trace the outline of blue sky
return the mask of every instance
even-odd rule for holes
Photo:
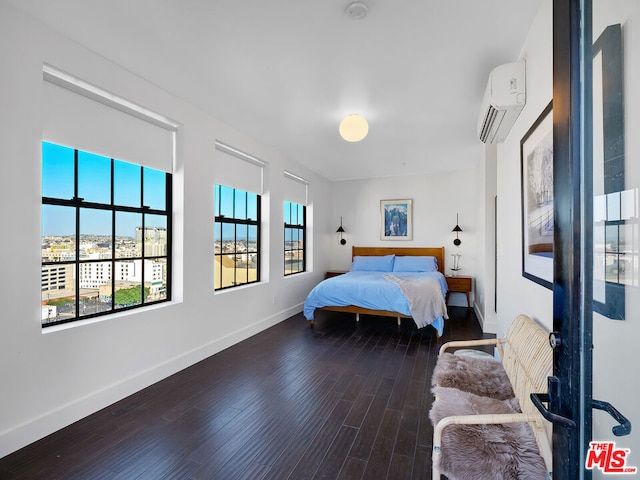
[[[257,209],[257,194],[248,192],[223,185],[216,185],[214,191],[214,207],[216,216],[221,215],[228,218],[256,220],[258,218]],[[223,223],[221,224],[216,224],[214,230],[214,236],[215,240],[223,240],[228,241],[232,240],[245,241],[257,239],[257,226],[238,225]]]
[[[42,142],[42,196],[69,199],[74,198],[74,149],[49,143]],[[78,196],[89,202],[111,204],[111,160],[106,157],[85,152],[78,152]],[[114,164],[114,201],[116,205],[139,207],[141,203],[141,166],[116,160]],[[42,235],[72,235],[75,231],[75,208],[69,207],[43,205],[42,216]],[[154,169],[144,168],[144,205],[157,209],[165,209],[165,173]],[[105,211],[81,209],[80,216],[81,234],[110,235],[112,231],[110,212]],[[134,213],[116,212],[116,236],[134,236],[135,227],[142,225],[142,215]],[[145,220],[147,226],[157,226],[166,227],[166,221],[163,216],[147,215]]]

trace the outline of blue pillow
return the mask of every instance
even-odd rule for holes
[[[355,256],[350,271],[372,271],[391,272],[393,271],[394,259],[395,255],[380,256]]]
[[[432,272],[438,270],[437,258],[433,256],[396,256],[393,268],[393,272]]]

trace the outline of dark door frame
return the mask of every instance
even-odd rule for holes
[[[554,353],[554,375],[549,379],[550,411],[575,421],[575,429],[554,425],[553,435],[554,449],[553,469],[555,480],[591,479],[591,472],[584,469],[584,461],[591,437],[592,410],[592,246],[591,223],[588,219],[592,218],[591,92],[591,44],[591,0],[553,0],[553,48],[554,228],[553,328],[556,338]]]

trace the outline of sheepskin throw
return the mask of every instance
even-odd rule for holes
[[[439,357],[433,372],[432,385],[456,388],[463,391],[500,400],[510,399],[515,396],[508,377],[501,363],[491,359],[458,356],[444,351]]]
[[[539,454],[534,435],[529,424],[525,423],[507,424],[459,425],[448,426],[443,432],[439,470],[451,480],[546,480],[546,470],[544,461]],[[502,400],[480,396],[454,388],[433,387],[436,399],[430,412],[430,418],[434,425],[443,418],[453,415],[462,415],[516,413],[520,411],[517,398]]]

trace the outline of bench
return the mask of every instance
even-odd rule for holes
[[[435,398],[429,415],[434,425],[432,467],[433,480],[439,480],[442,472],[449,480],[464,479],[514,478],[538,480],[552,477],[551,424],[544,419],[530,399],[530,393],[547,393],[547,377],[552,374],[553,358],[547,332],[526,315],[519,315],[513,322],[505,338],[446,342],[440,349],[432,380]],[[455,355],[446,351],[451,348],[495,345],[500,361],[489,355],[485,358],[459,351]]]

